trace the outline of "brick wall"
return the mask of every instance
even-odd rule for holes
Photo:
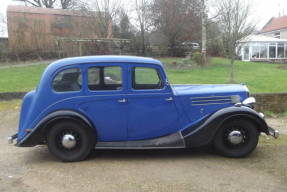
[[[287,110],[287,93],[269,93],[265,94],[253,94],[252,96],[256,98],[256,110],[264,112],[265,111],[271,111],[275,113],[281,113]]]

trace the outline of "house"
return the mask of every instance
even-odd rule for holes
[[[242,61],[277,61],[282,61],[287,60],[287,39],[280,39],[263,35],[250,35],[246,37],[245,37],[239,41],[238,51],[238,55],[241,56]]]
[[[24,52],[29,53],[42,52],[53,52],[56,48],[56,40],[61,38],[76,39],[87,39],[110,38],[112,29],[110,26],[112,26],[111,21],[107,22],[108,27],[103,25],[96,12],[68,10],[35,7],[17,6],[8,6],[7,13],[7,19],[9,42],[9,47],[11,52],[18,53]]]
[[[238,54],[243,61],[256,61],[279,62],[287,62],[287,16],[281,16],[283,17],[274,18],[270,19],[266,25],[263,28],[257,35],[253,34],[243,38],[238,41]]]
[[[273,18],[268,21],[268,22],[263,28],[260,33],[261,34],[266,36],[271,37],[282,39],[287,39],[287,16],[283,16],[281,17]]]

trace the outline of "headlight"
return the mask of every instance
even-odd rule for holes
[[[244,105],[252,105],[256,103],[256,101],[254,97],[250,97],[246,99],[241,103]]]

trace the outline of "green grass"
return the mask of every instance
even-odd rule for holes
[[[34,65],[36,66],[18,67],[12,67],[4,69],[0,69],[0,92],[23,92],[28,91],[35,88],[37,85],[45,68],[48,65]]]
[[[279,69],[277,64],[260,63],[252,62],[247,62],[235,61],[235,79],[237,83],[243,83],[247,84],[252,93],[266,93],[283,92],[287,92],[287,70]],[[170,82],[174,84],[180,84],[184,83],[191,84],[224,84],[229,82],[230,67],[229,60],[221,58],[211,58],[209,62],[210,64],[209,66],[204,68],[186,69],[181,70],[177,69],[171,69],[171,63],[175,62],[180,63],[181,59],[175,58],[166,58],[161,61],[167,64],[167,72]]]
[[[283,92],[287,92],[287,70],[279,69],[280,64],[274,64],[260,63],[236,61],[235,68],[235,79],[237,83],[243,83],[247,84],[252,93],[264,93]],[[229,82],[229,77],[230,67],[229,60],[222,58],[211,58],[209,62],[211,64],[207,67],[203,68],[196,67],[192,68],[177,69],[172,66],[174,62],[183,64],[183,58],[160,58],[161,61],[166,64],[166,69],[169,79],[172,84],[224,84]],[[41,65],[22,67],[12,67],[5,69],[0,69],[0,92],[28,91],[35,88],[40,78],[42,73],[46,66],[45,64]]]

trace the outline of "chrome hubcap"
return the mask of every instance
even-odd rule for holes
[[[70,149],[74,148],[76,145],[76,139],[73,135],[69,134],[65,134],[62,138],[62,144],[65,148]]]
[[[233,144],[235,145],[239,144],[243,142],[243,136],[241,132],[236,130],[237,131],[233,131],[229,133],[228,137],[228,141]]]

